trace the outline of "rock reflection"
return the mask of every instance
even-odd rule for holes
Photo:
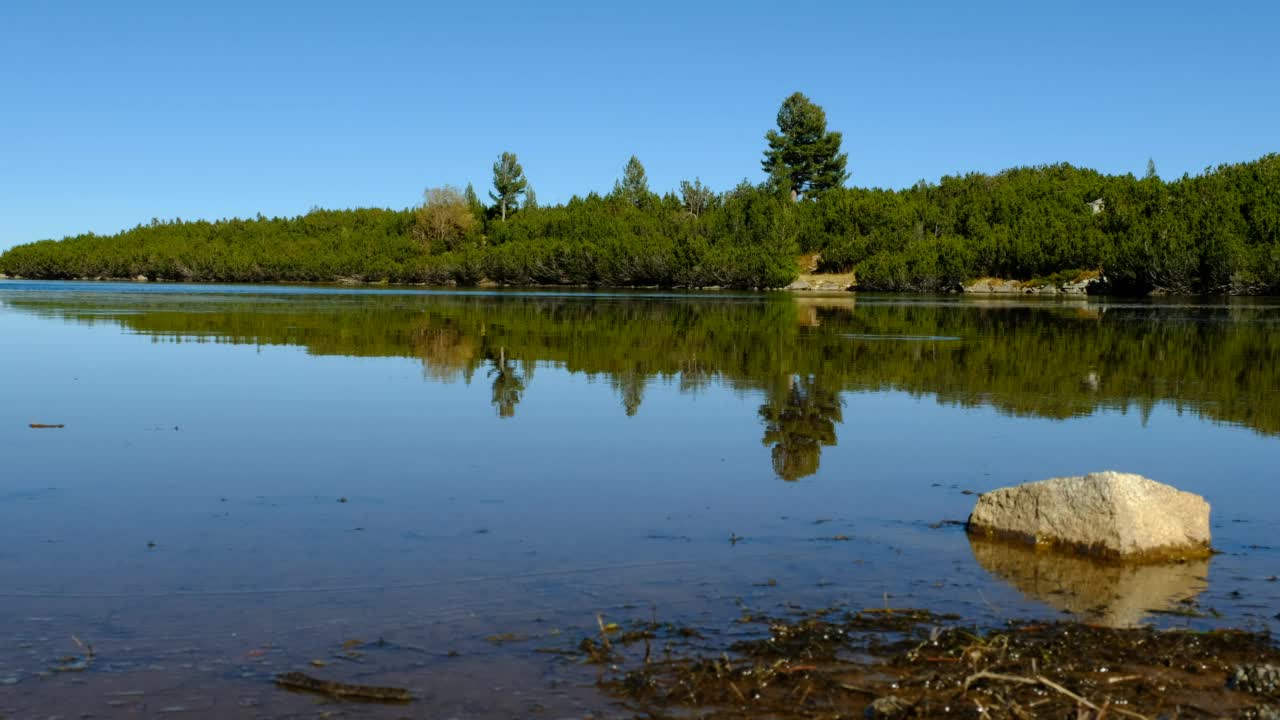
[[[977,562],[987,571],[1012,585],[1026,596],[1080,616],[1085,620],[1110,627],[1130,627],[1139,625],[1151,612],[1175,610],[1181,601],[1194,598],[1207,587],[1209,559],[1165,564],[1130,565],[1104,563],[1060,553],[1049,552],[970,535],[971,548]]]

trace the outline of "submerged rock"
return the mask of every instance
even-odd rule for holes
[[[911,709],[911,705],[899,697],[890,695],[875,699],[864,711],[864,717],[870,720],[889,720],[906,717]]]
[[[969,532],[1114,559],[1154,561],[1210,555],[1209,504],[1201,497],[1135,474],[1106,471],[1083,476],[1056,478],[996,490],[981,495],[967,523]]]

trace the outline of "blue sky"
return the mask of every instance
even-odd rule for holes
[[[898,187],[948,174],[1063,161],[1117,173],[1141,173],[1149,156],[1165,178],[1280,150],[1280,4],[1272,2],[992,3],[733,2],[566,3],[218,2],[7,2],[0,5],[0,247],[86,231],[110,233],[153,218],[291,215],[321,207],[413,206],[426,186],[473,182],[483,195],[497,154],[515,150],[543,204],[610,187],[631,153],[640,156],[657,191],[696,176],[719,190],[761,176],[758,159],[782,98],[799,89],[826,108],[831,129],[843,131],[854,185]]]

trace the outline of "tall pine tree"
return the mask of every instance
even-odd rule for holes
[[[501,220],[505,221],[509,210],[514,211],[518,206],[520,196],[525,192],[528,182],[524,175],[522,168],[515,153],[503,152],[498,161],[493,164],[493,180],[494,190],[489,193],[490,197],[500,211]]]
[[[840,152],[842,137],[840,132],[827,132],[825,111],[798,91],[784,100],[777,116],[778,130],[771,130],[765,135],[769,145],[761,165],[775,187],[789,192],[794,201],[802,195],[811,197],[825,190],[838,187],[849,177],[846,170],[847,154]]]

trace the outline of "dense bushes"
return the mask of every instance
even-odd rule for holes
[[[824,269],[857,269],[860,288],[890,290],[952,289],[965,279],[988,276],[1027,280],[1071,269],[1102,269],[1115,292],[1270,294],[1280,292],[1277,258],[1280,248],[1280,156],[1272,154],[1250,163],[1221,167],[1165,184],[1158,177],[1108,176],[1066,165],[1015,169],[993,176],[972,174],[881,196],[873,206],[871,192],[856,190],[835,191],[808,209],[809,247],[822,248]],[[842,221],[833,206],[856,207],[861,203],[860,221]]]
[[[788,202],[764,190],[747,187],[728,194],[717,210],[695,219],[674,196],[655,198],[643,208],[593,195],[557,207],[523,210],[503,221],[486,217],[484,234],[467,227],[451,234],[449,242],[423,242],[436,229],[419,227],[430,220],[429,213],[391,210],[314,211],[301,217],[209,222],[156,221],[113,236],[86,235],[19,246],[0,256],[0,272],[27,277],[63,279],[85,277],[244,282],[277,281],[329,282],[339,280],[404,283],[473,284],[485,279],[509,284],[580,284],[618,286],[687,286],[774,287],[786,284],[796,275],[794,213]]]
[[[902,191],[838,188],[793,204],[787,196],[745,183],[719,196],[702,198],[695,207],[673,193],[635,197],[589,195],[558,206],[523,209],[503,220],[472,205],[474,223],[453,218],[430,227],[432,212],[369,209],[312,212],[300,217],[208,222],[155,221],[110,237],[91,234],[15,247],[0,257],[0,272],[34,278],[123,277],[203,281],[336,281],[474,284],[485,279],[508,284],[579,284],[613,286],[677,286],[778,287],[796,277],[798,252],[817,253],[822,272],[854,271],[864,289],[946,291],[982,275],[1030,281],[1069,269],[1101,269],[1115,291],[1259,294],[1280,292],[1280,156],[1269,155],[1249,163],[1224,166],[1167,183],[1157,177],[1109,176],[1064,164],[943,178],[938,184],[921,183]]]

